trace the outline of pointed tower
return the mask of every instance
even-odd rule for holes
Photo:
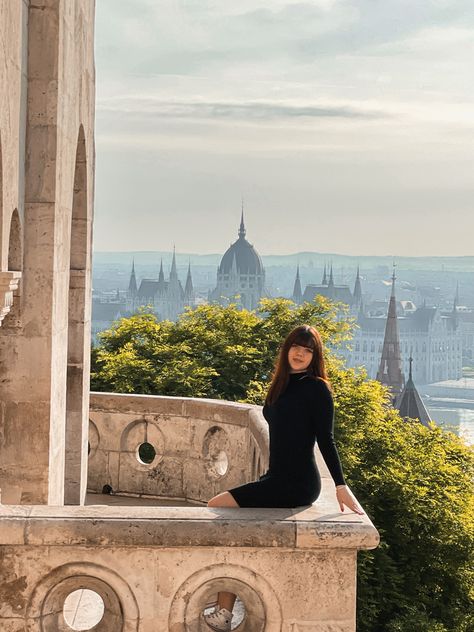
[[[333,270],[332,261],[331,263],[330,270],[330,274],[329,278],[328,285],[329,288],[333,288],[334,286]]]
[[[404,379],[402,371],[398,325],[396,309],[395,284],[395,265],[392,277],[392,286],[386,325],[381,359],[376,379],[383,384],[391,388],[392,396],[393,404],[402,391],[404,384]]]
[[[244,214],[243,205],[243,201],[242,199],[241,214],[241,220],[238,235],[240,239],[244,239],[246,234],[246,231],[244,223]]]
[[[188,305],[192,303],[194,303],[194,292],[192,279],[191,272],[190,262],[189,262],[184,294],[185,296],[185,301]]]
[[[357,267],[357,272],[356,279],[354,287],[353,296],[353,305],[355,306],[359,306],[362,302],[362,294],[360,277],[360,273],[359,264]]]
[[[297,266],[296,278],[295,280],[293,292],[292,299],[298,305],[302,303],[302,298],[303,300],[301,285],[299,270],[299,263]]]
[[[413,359],[410,353],[409,364],[409,377],[403,390],[397,401],[396,407],[397,407],[402,417],[418,419],[423,425],[427,426],[431,420],[430,416],[416,388],[412,378],[412,367]]]
[[[134,298],[137,294],[137,284],[135,271],[134,258],[132,261],[132,268],[128,289],[128,293],[130,298]]]
[[[322,285],[327,285],[327,280],[326,263],[324,266],[324,270],[322,282]]]
[[[173,246],[173,252],[171,268],[170,273],[170,284],[174,284],[173,283],[177,284],[178,280],[176,261],[175,248],[175,246]]]
[[[164,280],[165,282],[164,276],[163,265],[163,261],[161,257],[160,265],[159,276],[158,280],[160,284],[160,285],[164,285]]]

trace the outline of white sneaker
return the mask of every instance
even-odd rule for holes
[[[205,622],[210,628],[218,632],[230,632],[231,630],[232,613],[228,610],[222,607],[221,609],[210,614],[204,615]]]

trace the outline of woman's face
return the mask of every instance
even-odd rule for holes
[[[311,348],[307,347],[297,344],[293,344],[290,348],[288,354],[288,360],[290,367],[290,373],[299,372],[305,371],[310,365],[313,358],[313,351]]]

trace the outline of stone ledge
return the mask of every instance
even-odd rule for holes
[[[240,509],[177,507],[126,507],[88,506],[82,507],[0,506],[0,545],[69,546],[83,545],[94,546],[148,546],[169,547],[196,546],[217,546],[263,548],[337,548],[368,549],[376,547],[379,541],[377,532],[367,516],[321,512],[316,503],[308,509]]]

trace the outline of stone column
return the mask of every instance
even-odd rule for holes
[[[38,0],[23,5],[27,12],[20,55],[26,65],[27,101],[25,126],[26,132],[26,156],[20,167],[24,174],[24,225],[21,306],[15,329],[0,328],[0,399],[2,403],[0,425],[0,488],[6,490],[13,485],[21,488],[21,503],[63,505],[65,484],[67,402],[71,402],[71,417],[80,410],[81,420],[87,415],[89,359],[83,353],[79,361],[82,367],[81,380],[68,381],[68,371],[73,370],[74,358],[69,352],[68,339],[73,321],[75,335],[81,336],[83,347],[88,346],[88,334],[84,332],[90,321],[90,265],[93,169],[94,68],[93,51],[94,0],[61,1],[57,0]],[[82,127],[84,162],[89,184],[81,222],[86,226],[86,237],[78,246],[84,250],[84,264],[81,270],[83,291],[77,292],[74,263],[79,254],[71,248],[78,139]],[[85,490],[85,468],[83,464],[87,439],[80,433],[76,454],[81,462],[75,472],[77,489]],[[7,152],[19,147],[4,147],[3,162],[7,161]],[[74,502],[80,503],[84,494],[81,490],[74,498]],[[19,50],[18,37],[12,44]]]

